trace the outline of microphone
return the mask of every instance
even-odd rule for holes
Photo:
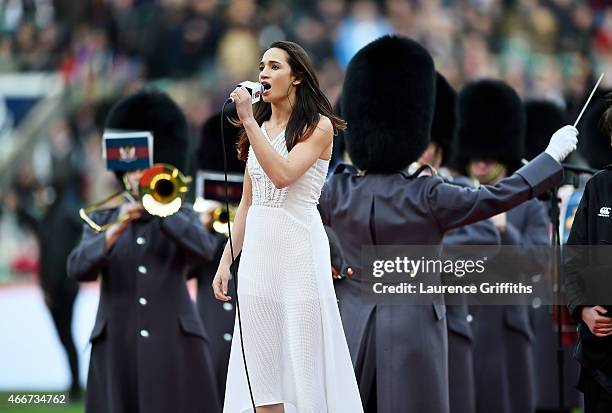
[[[254,104],[258,102],[261,98],[261,96],[264,90],[264,86],[261,83],[249,81],[244,81],[238,84],[239,88],[241,86],[245,87],[251,96],[251,103]],[[230,103],[234,102],[234,99],[230,97],[227,99],[226,103]],[[267,85],[269,89],[269,85]]]

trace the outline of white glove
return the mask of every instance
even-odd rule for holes
[[[562,162],[570,153],[576,149],[577,145],[577,140],[578,130],[574,127],[570,125],[565,125],[554,133],[551,138],[548,146],[544,151],[559,162]]]

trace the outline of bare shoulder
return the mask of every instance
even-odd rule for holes
[[[319,142],[325,144],[329,144],[333,139],[333,126],[331,120],[327,117],[323,115],[320,115],[320,118],[315,129],[313,133],[313,137]]]
[[[331,133],[333,134],[333,126],[331,121],[328,117],[324,115],[320,115],[320,118],[316,127],[326,134]]]
[[[309,142],[313,145],[318,146],[327,146],[331,144],[333,140],[333,126],[331,120],[327,117],[321,114],[316,125],[308,137],[304,138],[301,143]]]

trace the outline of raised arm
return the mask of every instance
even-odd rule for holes
[[[317,126],[311,136],[296,145],[286,158],[280,155],[272,146],[261,130],[254,118],[243,123],[248,137],[259,163],[266,174],[277,188],[283,188],[289,186],[302,176],[312,165],[320,157],[327,159],[331,156],[331,149],[333,138],[333,128],[330,119],[322,115]]]
[[[448,184],[441,184],[434,186],[428,194],[428,204],[431,214],[435,216],[441,230],[444,231],[478,221],[508,210],[560,184],[563,176],[563,169],[560,163],[576,148],[578,131],[572,125],[566,125],[559,129],[553,134],[545,151],[515,173],[493,185],[484,185],[475,190],[464,188],[460,190],[453,188]]]
[[[539,195],[561,183],[563,175],[563,170],[559,162],[554,159],[547,153],[543,153],[509,177],[503,179],[494,185],[482,185],[478,189],[462,188],[449,184],[440,182],[429,190],[427,204],[431,213],[436,219],[441,229],[445,232],[451,229],[476,222],[508,210],[530,199]]]
[[[111,253],[117,241],[131,224],[131,220],[139,218],[144,210],[142,204],[138,202],[124,203],[118,208],[97,211],[93,213],[93,221],[103,224],[116,220],[118,216],[130,215],[132,219],[114,223],[105,232],[97,233],[92,230],[87,223],[83,225],[83,233],[81,241],[68,257],[67,265],[68,275],[82,281],[92,281],[96,279]]]

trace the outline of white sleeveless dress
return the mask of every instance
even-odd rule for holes
[[[316,207],[330,162],[319,159],[294,183],[287,188],[277,189],[263,171],[251,147],[249,151],[247,165],[252,184],[252,202],[247,215],[244,241],[238,275],[238,292],[242,321],[244,346],[251,385],[256,406],[285,403],[285,413],[359,413],[363,410],[332,283],[329,244]],[[229,363],[224,406],[224,413],[253,412],[243,363],[238,323],[236,319]],[[262,125],[262,131],[276,151],[285,158],[288,154],[283,132],[271,140]]]

